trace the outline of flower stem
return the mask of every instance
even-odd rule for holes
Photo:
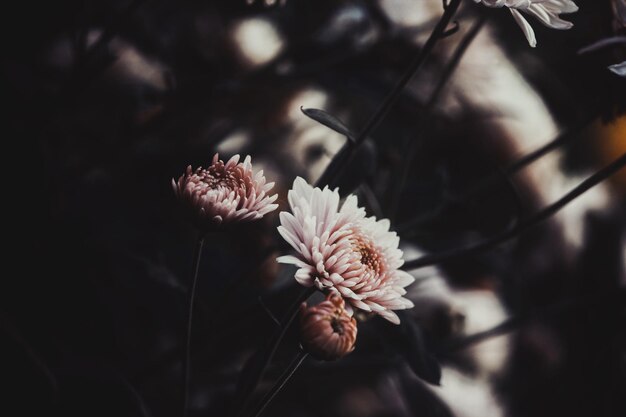
[[[585,180],[571,191],[557,201],[523,221],[519,222],[517,226],[501,233],[493,237],[465,248],[458,248],[429,255],[406,262],[400,269],[410,270],[422,267],[464,258],[493,248],[521,234],[545,220],[563,208],[570,202],[615,173],[626,166],[626,154],[623,155]]]
[[[578,132],[582,129],[586,128],[597,115],[591,115],[586,117],[573,127],[569,128],[553,140],[524,156],[518,160],[512,163],[501,171],[480,180],[473,186],[467,190],[453,196],[427,213],[421,214],[405,223],[396,226],[395,229],[400,235],[406,237],[411,235],[411,230],[426,222],[433,220],[443,212],[449,206],[452,201],[465,201],[489,191],[491,187],[498,185],[504,179],[506,179],[563,145],[578,139]]]
[[[461,0],[452,0],[444,8],[444,13],[426,42],[404,73],[394,88],[388,94],[361,131],[356,137],[354,141],[347,141],[333,159],[315,185],[320,186],[328,185],[336,176],[340,175],[342,170],[352,157],[358,146],[362,144],[369,135],[379,124],[383,120],[400,96],[405,87],[415,74],[421,67],[434,48],[438,41],[446,36],[446,29],[452,18],[461,4]]]
[[[297,315],[301,304],[307,300],[315,291],[316,287],[309,287],[302,292],[286,312],[282,319],[278,328],[260,355],[261,361],[256,369],[256,371],[250,378],[243,393],[243,399],[240,404],[239,409],[238,416],[243,415],[247,406],[256,387],[265,374],[267,367],[273,358],[282,340],[291,324]]]
[[[286,384],[303,362],[308,356],[308,352],[300,350],[298,354],[283,373],[271,389],[261,401],[257,410],[253,415],[253,417],[259,417],[274,398]]]
[[[204,234],[200,233],[196,244],[193,263],[193,275],[189,286],[188,299],[188,306],[187,325],[185,341],[185,348],[183,356],[183,401],[182,417],[186,417],[188,413],[188,405],[190,378],[190,360],[192,333],[192,329],[193,313],[195,294],[198,274],[204,240]]]
[[[434,48],[437,42],[443,38],[447,27],[461,3],[461,0],[452,0],[445,8],[441,18],[423,47],[411,63],[395,87],[387,96],[364,128],[360,133],[355,140],[356,144],[362,143],[367,137],[378,125],[381,122],[398,99],[404,88],[423,64]]]
[[[391,203],[391,218],[395,217],[400,201],[401,196],[409,175],[412,162],[419,150],[424,144],[425,139],[424,134],[427,130],[425,125],[430,119],[432,113],[450,79],[459,65],[465,53],[483,27],[487,19],[487,15],[484,14],[479,16],[463,39],[459,43],[444,70],[436,86],[428,99],[423,111],[421,112],[416,130],[418,136],[412,138],[405,153],[406,157],[402,165],[399,180],[396,184],[395,191]]]
[[[533,310],[533,314],[525,314],[511,317],[489,329],[468,335],[458,339],[450,341],[445,347],[443,353],[452,353],[469,347],[493,337],[498,336],[514,331],[527,323],[531,320],[535,320],[539,317],[550,317],[580,311],[596,309],[601,306],[605,308],[613,306],[622,306],[626,300],[626,289],[622,288],[611,288],[607,290],[593,294],[586,293],[575,298],[565,299],[557,304],[548,305],[538,310]]]

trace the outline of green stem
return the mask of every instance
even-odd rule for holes
[[[257,410],[253,415],[253,417],[259,417],[274,398],[281,390],[291,378],[303,362],[308,356],[307,352],[301,350],[271,389],[261,401]]]
[[[402,237],[408,237],[412,235],[412,230],[424,223],[432,220],[438,217],[452,202],[465,201],[489,191],[491,187],[498,186],[504,177],[505,180],[539,159],[563,145],[573,141],[578,138],[580,130],[586,128],[596,116],[596,115],[586,117],[572,128],[568,128],[565,132],[561,133],[558,137],[514,162],[503,170],[478,181],[478,183],[467,190],[458,194],[454,194],[445,201],[429,212],[421,214],[405,223],[396,226],[395,229]]]
[[[626,166],[626,153],[622,156],[589,177],[571,191],[560,199],[525,220],[518,223],[517,226],[499,234],[470,246],[462,248],[457,248],[425,256],[405,262],[401,269],[406,270],[410,270],[460,259],[490,250],[499,245],[525,232],[531,228],[544,221],[563,208],[572,201],[590,189]]]
[[[402,166],[400,178],[396,184],[396,188],[391,203],[391,218],[395,217],[403,190],[409,175],[412,163],[421,146],[424,146],[424,132],[427,130],[425,124],[431,119],[431,115],[450,79],[459,65],[465,53],[486,22],[487,16],[482,14],[474,23],[466,35],[459,43],[444,70],[436,86],[430,96],[419,118],[416,130],[418,136],[413,138],[410,142],[406,153],[406,157]]]
[[[424,63],[433,50],[438,41],[446,36],[446,29],[461,4],[461,0],[451,0],[451,2],[445,6],[443,15],[433,30],[430,36],[422,48],[406,70],[394,88],[385,98],[368,122],[355,139],[354,141],[348,141],[335,156],[331,162],[317,182],[315,186],[320,186],[329,185],[332,180],[341,173],[354,154],[356,150],[385,117],[399,98],[405,87]]]
[[[188,306],[187,325],[185,343],[185,349],[183,357],[183,401],[182,417],[186,417],[188,413],[189,387],[190,385],[190,359],[191,349],[192,331],[193,313],[195,296],[197,280],[204,241],[204,234],[199,234],[195,249],[193,264],[193,273],[189,288],[188,301]]]
[[[265,373],[289,327],[299,312],[300,305],[308,299],[315,291],[316,287],[309,287],[302,292],[285,314],[278,328],[269,343],[265,348],[261,357],[263,358],[255,374],[251,378],[244,392],[237,416],[242,416],[248,404],[255,389]]]

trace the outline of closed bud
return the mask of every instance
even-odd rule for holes
[[[347,313],[342,297],[337,294],[329,294],[324,302],[308,308],[304,302],[301,308],[301,341],[305,350],[317,359],[328,360],[335,360],[346,355],[354,350],[357,333],[356,320]]]

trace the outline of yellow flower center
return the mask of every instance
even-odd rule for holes
[[[379,251],[372,242],[357,234],[355,238],[353,238],[352,243],[353,249],[360,254],[360,263],[377,274],[380,274],[383,268],[382,257]]]

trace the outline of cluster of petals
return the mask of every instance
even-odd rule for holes
[[[184,174],[176,181],[172,178],[172,186],[177,197],[183,204],[188,211],[194,223],[202,230],[208,230],[232,223],[256,220],[277,208],[278,204],[272,204],[277,198],[276,194],[272,195],[268,194],[273,187],[275,183],[267,183],[262,171],[253,173],[250,156],[246,157],[243,162],[239,162],[241,156],[235,155],[225,163],[215,154],[210,166],[206,168],[199,167],[194,171],[190,165]]]
[[[317,359],[328,360],[336,360],[346,355],[354,350],[357,333],[356,320],[346,312],[344,300],[337,294],[332,293],[327,296],[326,300],[313,307],[307,307],[305,302],[301,306],[300,327],[300,335],[302,344],[305,350]]]
[[[564,30],[569,29],[574,25],[570,22],[562,19],[558,15],[579,11],[577,5],[571,0],[474,0],[475,2],[484,4],[489,7],[507,7],[524,33],[531,47],[535,47],[537,43],[534,31],[532,27],[524,17],[520,11],[533,16],[546,26],[555,29]]]
[[[357,198],[353,195],[348,196],[339,208],[340,198],[337,190],[314,188],[301,178],[297,178],[287,196],[292,213],[280,212],[281,226],[277,229],[281,235],[297,252],[296,256],[289,255],[278,258],[278,262],[297,265],[296,280],[304,286],[315,286],[323,292],[340,294],[351,307],[377,314],[398,325],[400,318],[391,310],[400,310],[413,307],[413,302],[403,297],[406,293],[405,287],[415,281],[411,275],[398,269],[403,264],[402,251],[398,248],[399,238],[396,233],[389,230],[390,223],[387,219],[377,220],[373,217],[367,217],[363,208],[358,207]]]

